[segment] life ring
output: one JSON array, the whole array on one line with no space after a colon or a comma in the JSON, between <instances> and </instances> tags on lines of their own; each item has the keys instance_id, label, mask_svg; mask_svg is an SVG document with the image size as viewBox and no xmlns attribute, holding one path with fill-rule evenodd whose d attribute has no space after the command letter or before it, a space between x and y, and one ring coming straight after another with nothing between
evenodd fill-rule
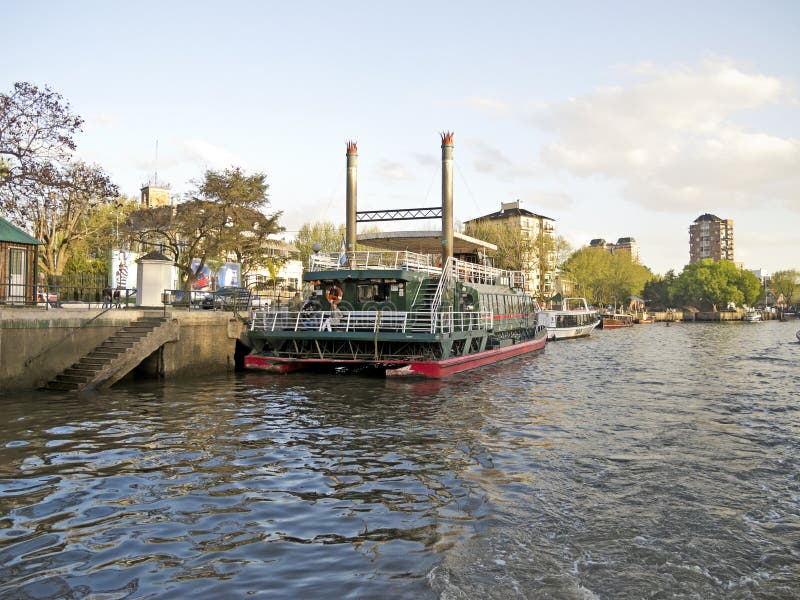
<instances>
[{"instance_id":1,"label":"life ring","mask_svg":"<svg viewBox=\"0 0 800 600\"><path fill-rule=\"evenodd\" d=\"M326 296L328 300L331 304L337 304L342 301L343 295L342 289L338 286L335 285L328 288L326 292Z\"/></svg>"}]
</instances>

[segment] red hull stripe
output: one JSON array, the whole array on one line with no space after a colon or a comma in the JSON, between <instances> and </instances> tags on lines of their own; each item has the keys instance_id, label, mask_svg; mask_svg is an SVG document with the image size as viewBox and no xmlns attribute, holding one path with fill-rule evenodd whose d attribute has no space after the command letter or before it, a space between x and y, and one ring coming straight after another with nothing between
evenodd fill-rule
<instances>
[{"instance_id":1,"label":"red hull stripe","mask_svg":"<svg viewBox=\"0 0 800 600\"><path fill-rule=\"evenodd\" d=\"M439 378L509 359L544 348L547 341L546 335L537 339L468 355L455 357L440 361L412 361L392 360L380 361L380 365L398 365L396 370L388 369L387 373L394 375L414 375L432 378ZM370 361L346 359L287 359L275 357L269 357L253 354L245 357L244 365L248 369L285 373L321 365L340 366L353 366L374 364Z\"/></svg>"}]
</instances>

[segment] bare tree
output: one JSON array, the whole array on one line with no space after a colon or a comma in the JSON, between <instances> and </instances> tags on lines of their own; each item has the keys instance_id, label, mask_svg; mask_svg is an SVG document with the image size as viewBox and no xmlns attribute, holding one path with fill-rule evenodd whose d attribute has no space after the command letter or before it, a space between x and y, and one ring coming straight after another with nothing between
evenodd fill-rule
<instances>
[{"instance_id":1,"label":"bare tree","mask_svg":"<svg viewBox=\"0 0 800 600\"><path fill-rule=\"evenodd\" d=\"M30 197L29 187L56 185L61 182L65 174L64 168L76 147L73 137L80 129L84 119L72 113L69 106L58 93L46 86L41 87L25 82L16 82L10 94L0 93L0 202L6 208L20 196Z\"/></svg>"}]
</instances>

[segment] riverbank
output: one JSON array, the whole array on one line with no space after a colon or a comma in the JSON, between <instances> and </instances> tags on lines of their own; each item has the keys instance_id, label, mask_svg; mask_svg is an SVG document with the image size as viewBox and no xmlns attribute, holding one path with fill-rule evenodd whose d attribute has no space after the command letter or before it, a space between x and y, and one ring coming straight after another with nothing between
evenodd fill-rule
<instances>
[{"instance_id":1,"label":"riverbank","mask_svg":"<svg viewBox=\"0 0 800 600\"><path fill-rule=\"evenodd\" d=\"M195 377L234 370L235 363L246 351L245 325L230 312L193 310L172 308L151 310L139 309L110 310L84 307L65 310L57 309L0 309L0 393L17 390L36 389L76 362L116 332L142 316L164 316L179 326L179 339L166 344L142 363L139 374L152 377Z\"/></svg>"},{"instance_id":2,"label":"riverbank","mask_svg":"<svg viewBox=\"0 0 800 600\"><path fill-rule=\"evenodd\" d=\"M742 321L746 311L739 309L720 311L694 311L687 309L685 310L657 311L650 312L656 322L694 321L701 322L711 322ZM779 320L779 314L771 311L766 310L764 311L757 311L761 316L761 320Z\"/></svg>"}]
</instances>

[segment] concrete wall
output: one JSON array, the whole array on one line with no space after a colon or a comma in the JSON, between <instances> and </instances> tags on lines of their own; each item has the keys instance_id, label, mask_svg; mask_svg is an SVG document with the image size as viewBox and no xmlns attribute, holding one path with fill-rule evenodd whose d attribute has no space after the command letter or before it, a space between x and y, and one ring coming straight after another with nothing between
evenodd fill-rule
<instances>
[{"instance_id":1,"label":"concrete wall","mask_svg":"<svg viewBox=\"0 0 800 600\"><path fill-rule=\"evenodd\" d=\"M71 308L45 311L41 309L0 309L0 393L21 389L35 389L74 363L120 329L146 314L163 315L163 311L148 311L129 309L108 311L102 314L101 309ZM246 341L246 327L229 312L172 309L167 311L167 317L178 321L180 328L180 341L165 344L156 365L150 365L148 371L161 373L166 377L195 377L199 374L224 372L233 369L237 338Z\"/></svg>"},{"instance_id":2,"label":"concrete wall","mask_svg":"<svg viewBox=\"0 0 800 600\"><path fill-rule=\"evenodd\" d=\"M684 312L680 310L674 310L670 312L666 311L650 311L650 315L652 316L655 321L680 321L684 320ZM688 313L688 320L691 320L691 315L692 314Z\"/></svg>"}]
</instances>

